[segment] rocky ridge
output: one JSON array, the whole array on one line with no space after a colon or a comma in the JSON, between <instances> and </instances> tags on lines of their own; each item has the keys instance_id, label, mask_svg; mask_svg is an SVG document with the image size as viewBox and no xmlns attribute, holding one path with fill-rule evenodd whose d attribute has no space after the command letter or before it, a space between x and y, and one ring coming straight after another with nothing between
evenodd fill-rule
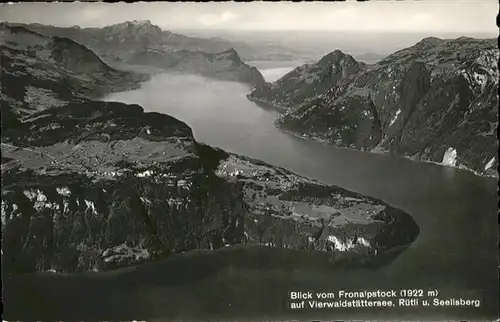
<instances>
[{"instance_id":1,"label":"rocky ridge","mask_svg":"<svg viewBox=\"0 0 500 322\"><path fill-rule=\"evenodd\" d=\"M422 161L430 161L471 170L478 174L496 176L498 142L496 134L498 123L498 51L496 42L492 39L476 39L464 37L456 39L431 38L424 39L415 45L392 54L374 65L365 65L348 60L339 67L332 63L323 66L319 63L300 67L272 84L268 84L248 95L249 99L277 107L284 112L277 121L277 125L288 131L305 137L312 138L341 147L372 151L383 151ZM330 69L342 70L350 66L352 72L341 73L338 78L325 77ZM302 95L299 88L307 88L309 95ZM301 71L310 71L306 76L296 77Z\"/></svg>"},{"instance_id":2,"label":"rocky ridge","mask_svg":"<svg viewBox=\"0 0 500 322\"><path fill-rule=\"evenodd\" d=\"M210 39L190 37L164 30L153 24L148 20L138 21L134 20L107 26L100 28L80 28L79 26L69 27L60 27L35 23L27 24L12 23L12 25L21 25L40 33L49 36L58 36L72 39L102 54L113 52L122 54L140 45L144 47L154 47L170 49L181 49L217 53L231 48L232 43L221 39Z\"/></svg>"},{"instance_id":3,"label":"rocky ridge","mask_svg":"<svg viewBox=\"0 0 500 322\"><path fill-rule=\"evenodd\" d=\"M4 275L46 271L67 272L100 271L132 265L195 249L214 249L238 244L320 251L331 257L332 263L355 263L363 265L376 261L392 250L409 245L419 233L418 227L409 215L378 200L298 176L284 169L197 143L189 126L174 118L160 113L145 113L140 106L91 100L89 93L97 93L114 84L95 81L105 75L120 75L83 47L65 39L47 37L22 29L11 31L15 35L2 45L2 242L3 248L2 259ZM78 64L89 60L89 69ZM82 56L77 62L71 58Z\"/></svg>"},{"instance_id":4,"label":"rocky ridge","mask_svg":"<svg viewBox=\"0 0 500 322\"><path fill-rule=\"evenodd\" d=\"M250 66L243 62L237 52L232 48L225 51L217 53L209 53L198 51L182 50L167 52L161 50L147 49L135 52L129 59L128 63L135 65L141 65L152 66L163 69L196 74L208 77L231 81L236 81L249 84L256 88L260 88L265 82L264 78L255 66Z\"/></svg>"},{"instance_id":5,"label":"rocky ridge","mask_svg":"<svg viewBox=\"0 0 500 322\"><path fill-rule=\"evenodd\" d=\"M140 82L147 79L148 75L134 74L111 68L89 49L67 38L44 36L23 27L11 27L5 24L0 24L1 40L0 44L1 58L1 81L2 85L1 98L2 120L12 120L21 119L35 112L50 107L66 105L71 98L82 97L93 98L101 96L106 93L125 90L137 87ZM3 126L9 126L8 122Z\"/></svg>"}]
</instances>

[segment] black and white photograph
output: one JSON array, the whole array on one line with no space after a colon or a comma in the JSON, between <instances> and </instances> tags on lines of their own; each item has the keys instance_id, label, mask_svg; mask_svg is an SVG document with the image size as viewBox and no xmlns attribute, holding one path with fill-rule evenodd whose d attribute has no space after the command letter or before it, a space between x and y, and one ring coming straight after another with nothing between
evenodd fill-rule
<instances>
[{"instance_id":1,"label":"black and white photograph","mask_svg":"<svg viewBox=\"0 0 500 322\"><path fill-rule=\"evenodd\" d=\"M128 2L16 2L0 4L1 216L3 321L495 321L499 321L498 128L499 45L498 0L434 0L406 1L374 0L370 1Z\"/></svg>"}]
</instances>

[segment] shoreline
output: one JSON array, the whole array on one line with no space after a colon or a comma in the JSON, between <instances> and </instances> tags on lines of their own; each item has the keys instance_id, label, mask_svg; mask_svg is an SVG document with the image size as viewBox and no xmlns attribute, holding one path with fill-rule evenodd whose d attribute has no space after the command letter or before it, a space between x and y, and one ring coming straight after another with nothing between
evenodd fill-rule
<instances>
[{"instance_id":1,"label":"shoreline","mask_svg":"<svg viewBox=\"0 0 500 322\"><path fill-rule=\"evenodd\" d=\"M281 127L277 125L276 121L278 120L279 116L274 123L275 127L288 134L303 140L307 140L314 141L326 146L335 148L368 153L387 155L408 160L417 163L422 163L433 164L441 166L441 167L464 171L471 173L476 176L491 179L500 179L500 175L497 175L482 173L462 165L450 166L452 165L445 165L439 162L423 159L416 159L406 155L392 154L388 151L376 147L370 150L362 150L353 148L345 147L338 146L330 143L325 140L318 137L312 136L302 135L298 133ZM273 105L266 101L258 99L251 98L247 95L248 100L254 103L260 107L259 103L263 104L269 108L274 108L279 115L282 111L286 111L284 108Z\"/></svg>"},{"instance_id":2,"label":"shoreline","mask_svg":"<svg viewBox=\"0 0 500 322\"><path fill-rule=\"evenodd\" d=\"M286 108L274 105L265 100L249 97L250 93L245 96L248 100L261 108L267 109L271 109L277 112L277 116L278 116L274 122L274 126L285 133L286 133L300 139L314 141L326 146L335 148L360 152L366 152L376 154L387 155L408 160L417 163L434 164L446 168L465 171L471 173L476 176L491 179L500 179L500 176L497 172L497 175L482 173L462 165L453 166L449 165L445 165L439 162L423 159L416 159L406 155L392 154L389 151L376 147L370 150L363 150L347 147L343 147L332 144L321 138L313 136L302 135L298 133L284 128L277 125L276 121L279 119L279 115L287 111ZM152 77L165 72L166 73L173 71L163 70L153 75L148 75L149 78L141 81L134 85L134 88L129 89L126 91L141 88L142 83L149 81ZM206 76L200 74L187 72L181 72L179 73L193 75L225 81L230 81L214 77ZM94 100L102 100L105 96L102 95ZM249 85L249 84L242 83L242 84Z\"/></svg>"},{"instance_id":3,"label":"shoreline","mask_svg":"<svg viewBox=\"0 0 500 322\"><path fill-rule=\"evenodd\" d=\"M335 148L360 152L376 154L382 155L386 155L399 158L408 160L415 163L419 163L434 164L440 166L444 168L450 168L456 170L460 170L468 172L480 177L496 179L499 179L499 176L497 176L486 174L482 174L472 169L466 167L462 165L455 166L447 165L434 161L422 159L415 159L409 156L404 155L390 154L390 152L385 150L372 151L377 148L370 150L362 150L346 147L342 147L331 144L320 138L312 137L304 137L297 133L281 128L277 126L280 130L286 133L294 136L301 139L306 140L314 141L326 146Z\"/></svg>"},{"instance_id":4,"label":"shoreline","mask_svg":"<svg viewBox=\"0 0 500 322\"><path fill-rule=\"evenodd\" d=\"M158 266L163 266L168 268L168 264L182 264L193 260L206 259L215 255L220 260L218 268L223 269L230 266L239 269L259 270L259 268L248 267L245 263L237 261L233 262L229 260L231 256L241 256L241 252L255 256L257 256L262 253L289 253L280 258L277 264L267 262L266 270L277 269L289 269L291 266L286 262L290 260L289 254L308 257L316 260L314 265L305 264L300 270L319 271L324 271L332 269L354 269L359 270L372 269L388 260L390 261L398 256L413 244L414 241L409 243L403 244L387 249L382 250L375 256L364 258L358 258L354 260L346 262L346 258L342 257L343 253L339 251L334 252L319 250L311 250L272 246L254 243L244 243L229 245L215 249L205 249L201 248L175 253L166 257L122 267L111 269L88 271L62 272L53 270L39 271L19 274L8 272L6 276L9 280L24 277L39 278L58 278L62 279L83 278L97 279L114 278L131 274L135 274L139 271L147 270ZM340 257L333 259L332 254Z\"/></svg>"}]
</instances>

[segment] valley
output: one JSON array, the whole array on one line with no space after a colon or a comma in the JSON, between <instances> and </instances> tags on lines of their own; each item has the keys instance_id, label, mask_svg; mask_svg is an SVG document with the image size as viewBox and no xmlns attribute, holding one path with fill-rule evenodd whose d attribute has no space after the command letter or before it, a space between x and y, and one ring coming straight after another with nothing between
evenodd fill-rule
<instances>
[{"instance_id":1,"label":"valley","mask_svg":"<svg viewBox=\"0 0 500 322\"><path fill-rule=\"evenodd\" d=\"M2 258L8 319L82 319L179 318L202 319L209 315L222 319L238 316L253 318L290 316L283 301L289 289L326 291L330 288L381 289L408 287L438 288L444 294L480 297L485 303L475 312L443 307L426 313L425 317L494 316L497 297L491 281L497 279L496 250L497 227L491 224L496 216L496 192L494 151L498 144L484 126L498 110L493 91L495 70L485 70L495 53L477 54L492 44L468 39L457 40L473 47L466 52L479 60L471 67L484 72L485 81L457 98L451 94L479 78L444 66L409 62L412 54L425 55L436 46L457 46L455 42L430 39L394 54L371 66L337 49L315 63L299 61L243 60L234 42L189 37L165 31L147 21L134 21L103 28L62 28L50 26L2 24ZM447 106L438 123L448 127L415 145L416 134L430 130L411 125L437 106ZM416 310L370 311L370 316L399 317L420 312ZM341 316L363 320L369 313L339 310ZM80 295L87 299L86 307L76 307ZM445 164L449 166L410 161L403 157ZM311 318L311 310L289 317ZM455 130L457 122L470 131ZM450 76L445 86L439 81Z\"/></svg>"}]
</instances>

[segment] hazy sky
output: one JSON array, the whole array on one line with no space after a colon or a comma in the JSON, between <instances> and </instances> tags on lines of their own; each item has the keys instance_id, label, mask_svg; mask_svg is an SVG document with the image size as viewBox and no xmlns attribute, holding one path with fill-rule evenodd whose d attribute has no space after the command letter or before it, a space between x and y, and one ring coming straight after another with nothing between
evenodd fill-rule
<instances>
[{"instance_id":1,"label":"hazy sky","mask_svg":"<svg viewBox=\"0 0 500 322\"><path fill-rule=\"evenodd\" d=\"M345 2L249 2L245 3L227 2L190 3L178 2L100 3L18 3L1 5L0 10L1 20L15 22L35 22L60 26L79 25L83 27L102 26L130 20L148 20L164 29L223 29L264 30L338 30L361 31L448 32L486 32L497 33L496 18L499 8L497 0L464 0L392 1L372 1L366 2L349 1Z\"/></svg>"}]
</instances>

